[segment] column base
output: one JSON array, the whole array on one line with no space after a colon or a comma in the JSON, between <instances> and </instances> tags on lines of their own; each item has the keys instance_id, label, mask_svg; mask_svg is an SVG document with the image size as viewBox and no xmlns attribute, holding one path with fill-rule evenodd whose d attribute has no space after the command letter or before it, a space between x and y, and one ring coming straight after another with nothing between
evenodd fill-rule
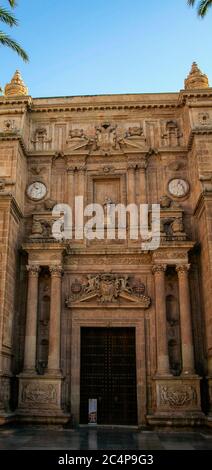
<instances>
[{"instance_id":1,"label":"column base","mask_svg":"<svg viewBox=\"0 0 212 470\"><path fill-rule=\"evenodd\" d=\"M18 408L16 411L17 420L22 422L54 424L62 424L67 423L70 419L70 415L65 413L64 412L61 407L61 394L62 376L49 375L51 374L41 376L28 374L25 372L19 376L19 401Z\"/></svg>"},{"instance_id":2,"label":"column base","mask_svg":"<svg viewBox=\"0 0 212 470\"><path fill-rule=\"evenodd\" d=\"M205 415L201 410L200 387L200 377L193 375L188 376L187 374L179 377L167 376L158 376L153 379L153 384L154 390L153 394L154 398L154 407L155 409L153 414L147 416L147 421L149 425L156 426L182 426L187 427L201 425L205 424Z\"/></svg>"},{"instance_id":3,"label":"column base","mask_svg":"<svg viewBox=\"0 0 212 470\"><path fill-rule=\"evenodd\" d=\"M2 425L6 424L15 420L15 415L10 409L10 399L11 379L11 374L7 372L0 372L0 425Z\"/></svg>"},{"instance_id":4,"label":"column base","mask_svg":"<svg viewBox=\"0 0 212 470\"><path fill-rule=\"evenodd\" d=\"M206 422L209 427L212 428L212 376L208 376L207 378L208 388L209 407L209 412L206 418Z\"/></svg>"},{"instance_id":5,"label":"column base","mask_svg":"<svg viewBox=\"0 0 212 470\"><path fill-rule=\"evenodd\" d=\"M9 423L11 423L15 421L16 420L16 416L15 413L11 412L5 412L4 410L0 409L0 426L5 425Z\"/></svg>"}]
</instances>

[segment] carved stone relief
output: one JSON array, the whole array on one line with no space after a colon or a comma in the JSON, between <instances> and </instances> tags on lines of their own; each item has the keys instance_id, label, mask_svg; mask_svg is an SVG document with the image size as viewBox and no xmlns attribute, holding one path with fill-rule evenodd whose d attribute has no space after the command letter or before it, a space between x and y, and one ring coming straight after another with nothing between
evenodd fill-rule
<instances>
[{"instance_id":1,"label":"carved stone relief","mask_svg":"<svg viewBox=\"0 0 212 470\"><path fill-rule=\"evenodd\" d=\"M22 394L22 402L25 404L37 404L35 405L44 404L56 404L57 402L57 392L56 387L52 384L45 383L41 383L39 380L38 382L28 383L23 385Z\"/></svg>"},{"instance_id":2,"label":"carved stone relief","mask_svg":"<svg viewBox=\"0 0 212 470\"><path fill-rule=\"evenodd\" d=\"M189 406L194 406L198 404L197 393L195 387L191 385L160 385L159 387L160 405L173 409L178 409L185 408Z\"/></svg>"},{"instance_id":3,"label":"carved stone relief","mask_svg":"<svg viewBox=\"0 0 212 470\"><path fill-rule=\"evenodd\" d=\"M31 141L33 144L34 150L39 151L47 150L47 145L51 143L52 141L52 139L48 138L47 133L47 129L44 127L39 127L35 130L33 138L32 137Z\"/></svg>"},{"instance_id":4,"label":"carved stone relief","mask_svg":"<svg viewBox=\"0 0 212 470\"><path fill-rule=\"evenodd\" d=\"M205 126L211 125L211 123L210 114L207 112L202 112L198 114L198 121L200 125Z\"/></svg>"},{"instance_id":5,"label":"carved stone relief","mask_svg":"<svg viewBox=\"0 0 212 470\"><path fill-rule=\"evenodd\" d=\"M96 274L96 275L87 275L87 283L80 286L79 281L75 280L71 287L71 295L66 300L66 306L70 307L73 302L84 302L96 298L98 302L102 304L107 303L114 303L118 302L120 298L130 302L136 302L142 305L143 308L148 308L151 302L149 297L143 295L143 289L146 288L142 285L136 285L132 287L129 284L129 276L121 276L113 274Z\"/></svg>"},{"instance_id":6,"label":"carved stone relief","mask_svg":"<svg viewBox=\"0 0 212 470\"><path fill-rule=\"evenodd\" d=\"M180 139L182 136L182 134L179 129L178 124L174 121L168 121L166 124L166 129L164 134L162 134L162 141L164 146L169 147L176 147L180 145Z\"/></svg>"},{"instance_id":7,"label":"carved stone relief","mask_svg":"<svg viewBox=\"0 0 212 470\"><path fill-rule=\"evenodd\" d=\"M11 119L6 119L8 120L4 120L3 125L3 132L10 133L12 133L17 132L18 128L17 130L15 123L16 123L16 121Z\"/></svg>"}]
</instances>

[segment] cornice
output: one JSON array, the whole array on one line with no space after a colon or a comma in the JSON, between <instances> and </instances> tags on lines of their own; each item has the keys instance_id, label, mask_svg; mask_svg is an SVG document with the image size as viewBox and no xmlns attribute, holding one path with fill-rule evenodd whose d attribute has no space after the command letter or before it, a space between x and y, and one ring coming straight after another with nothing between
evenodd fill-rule
<instances>
[{"instance_id":1,"label":"cornice","mask_svg":"<svg viewBox=\"0 0 212 470\"><path fill-rule=\"evenodd\" d=\"M87 106L83 105L68 106L64 104L65 105L58 105L60 104L54 106L50 105L40 106L36 105L32 105L30 112L35 113L53 113L76 112L80 112L107 111L120 111L154 109L174 109L177 107L175 103L150 103L132 104L127 104L120 105L120 104L115 105L111 104L112 105L91 105Z\"/></svg>"},{"instance_id":2,"label":"cornice","mask_svg":"<svg viewBox=\"0 0 212 470\"><path fill-rule=\"evenodd\" d=\"M191 150L195 134L196 135L211 135L212 133L212 126L207 126L203 127L196 127L191 130L189 135L188 142L188 150Z\"/></svg>"},{"instance_id":3,"label":"cornice","mask_svg":"<svg viewBox=\"0 0 212 470\"><path fill-rule=\"evenodd\" d=\"M185 105L198 106L198 102L188 103L188 99L203 99L212 97L212 88L207 89L193 90L181 90L180 92L172 93L139 94L107 95L82 96L74 97L31 98L31 96L13 97L0 96L0 114L1 112L1 107L6 108L7 112L12 113L18 113L23 112L27 109L29 112L36 113L77 112L104 111L119 111L134 110L157 109L176 109Z\"/></svg>"},{"instance_id":4,"label":"cornice","mask_svg":"<svg viewBox=\"0 0 212 470\"><path fill-rule=\"evenodd\" d=\"M0 99L0 107L3 106L13 107L16 106L25 106L29 107L32 103L33 100L31 96L23 96L17 97L19 96L13 97L1 96Z\"/></svg>"},{"instance_id":5,"label":"cornice","mask_svg":"<svg viewBox=\"0 0 212 470\"><path fill-rule=\"evenodd\" d=\"M195 207L194 210L194 216L199 215L204 207L204 204L207 202L211 202L212 200L212 191L207 191L205 190L200 193L202 194L200 194Z\"/></svg>"},{"instance_id":6,"label":"cornice","mask_svg":"<svg viewBox=\"0 0 212 470\"><path fill-rule=\"evenodd\" d=\"M0 132L0 141L4 141L8 142L8 141L12 142L13 141L17 141L19 142L25 156L28 153L22 136L22 135L18 133L10 133Z\"/></svg>"},{"instance_id":7,"label":"cornice","mask_svg":"<svg viewBox=\"0 0 212 470\"><path fill-rule=\"evenodd\" d=\"M11 206L11 208L10 210L14 217L19 221L24 217L22 212L17 202L12 194L13 193L5 192L1 192L0 195L0 202L3 201L5 201L10 202Z\"/></svg>"},{"instance_id":8,"label":"cornice","mask_svg":"<svg viewBox=\"0 0 212 470\"><path fill-rule=\"evenodd\" d=\"M204 89L186 90L182 90L180 91L177 105L178 107L182 107L187 104L188 105L187 101L192 98L198 99L201 98L212 98L212 88L208 88L203 90Z\"/></svg>"}]
</instances>

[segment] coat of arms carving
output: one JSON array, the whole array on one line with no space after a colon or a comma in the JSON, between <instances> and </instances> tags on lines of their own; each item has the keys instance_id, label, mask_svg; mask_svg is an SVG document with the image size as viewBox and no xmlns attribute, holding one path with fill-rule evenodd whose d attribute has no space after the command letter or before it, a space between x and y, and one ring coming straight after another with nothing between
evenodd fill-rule
<instances>
[{"instance_id":1,"label":"coat of arms carving","mask_svg":"<svg viewBox=\"0 0 212 470\"><path fill-rule=\"evenodd\" d=\"M96 298L97 302L101 304L104 304L120 302L121 299L130 302L139 304L141 308L147 308L150 306L151 300L150 298L139 291L136 292L129 284L129 276L122 276L115 274L108 274L104 274L88 275L86 284L82 285L81 289L76 292L74 289L71 289L71 294L66 300L66 306L70 307L74 304L78 303L82 303ZM76 285L76 279L74 283Z\"/></svg>"}]
</instances>

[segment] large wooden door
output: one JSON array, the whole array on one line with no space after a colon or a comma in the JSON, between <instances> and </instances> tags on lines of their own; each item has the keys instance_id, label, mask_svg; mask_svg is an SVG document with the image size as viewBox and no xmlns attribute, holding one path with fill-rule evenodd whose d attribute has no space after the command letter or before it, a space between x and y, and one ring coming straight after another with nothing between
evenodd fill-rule
<instances>
[{"instance_id":1,"label":"large wooden door","mask_svg":"<svg viewBox=\"0 0 212 470\"><path fill-rule=\"evenodd\" d=\"M137 424L137 407L136 384L135 328L81 328L81 383L80 406L80 415L81 423L88 423L88 404L89 398L97 398L97 420L98 424L109 424L132 425Z\"/></svg>"}]
</instances>

